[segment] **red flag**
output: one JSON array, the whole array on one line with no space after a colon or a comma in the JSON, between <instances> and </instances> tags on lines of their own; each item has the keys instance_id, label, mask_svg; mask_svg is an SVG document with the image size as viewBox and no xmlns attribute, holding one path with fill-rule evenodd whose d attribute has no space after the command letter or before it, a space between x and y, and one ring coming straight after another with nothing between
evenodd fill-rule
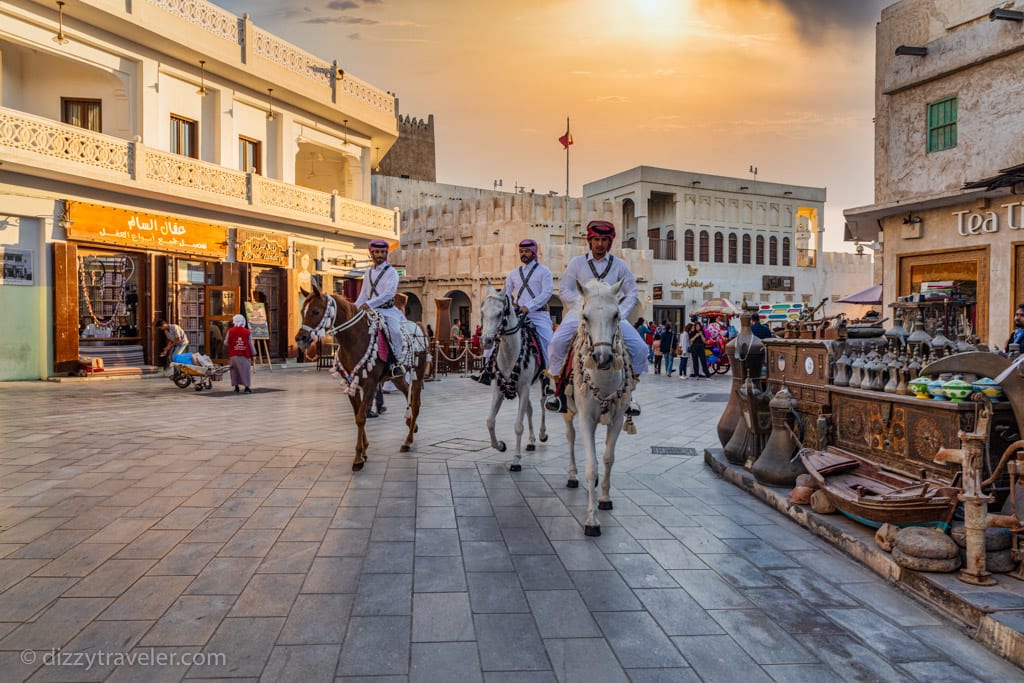
<instances>
[{"instance_id":1,"label":"red flag","mask_svg":"<svg viewBox=\"0 0 1024 683\"><path fill-rule=\"evenodd\" d=\"M557 139L562 145L564 149L568 149L569 145L573 144L573 139L570 131L567 129L566 133L562 136Z\"/></svg>"}]
</instances>

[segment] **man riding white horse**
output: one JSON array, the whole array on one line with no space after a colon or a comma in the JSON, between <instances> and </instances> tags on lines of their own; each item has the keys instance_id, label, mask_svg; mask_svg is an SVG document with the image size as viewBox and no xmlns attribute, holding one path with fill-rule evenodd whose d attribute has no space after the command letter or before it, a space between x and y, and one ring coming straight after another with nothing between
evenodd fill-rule
<instances>
[{"instance_id":1,"label":"man riding white horse","mask_svg":"<svg viewBox=\"0 0 1024 683\"><path fill-rule=\"evenodd\" d=\"M396 270L387 262L389 245L385 240L375 239L369 242L368 248L373 264L364 274L360 292L355 302L356 306L362 309L373 309L384 318L387 328L387 337L392 353L392 360L397 365L403 351L401 325L406 320L400 309L394 305L399 283L399 276Z\"/></svg>"},{"instance_id":2,"label":"man riding white horse","mask_svg":"<svg viewBox=\"0 0 1024 683\"><path fill-rule=\"evenodd\" d=\"M559 283L559 296L569 311L553 335L549 348L549 373L558 383L558 391L547 399L545 405L550 411L565 412L564 382L558 382L572 338L578 327L583 300L577 285L596 279L612 284L621 281L619 311L621 333L631 357L631 365L635 376L647 373L648 351L646 343L627 318L638 303L636 281L624 260L615 258L608 252L616 233L614 223L602 220L595 220L588 223L586 231L590 253L579 255L569 261ZM640 415L640 407L631 399L626 414L630 416Z\"/></svg>"},{"instance_id":3,"label":"man riding white horse","mask_svg":"<svg viewBox=\"0 0 1024 683\"><path fill-rule=\"evenodd\" d=\"M551 319L546 307L553 291L553 278L550 269L539 263L537 242L532 239L524 239L518 244L519 257L522 265L508 274L501 294L510 296L519 312L526 315L536 331L541 350L543 362L547 363L547 350L553 334ZM490 385L493 375L490 359L494 346L485 351L485 362L482 371L470 377L483 385ZM546 385L548 378L542 375L542 380Z\"/></svg>"}]
</instances>

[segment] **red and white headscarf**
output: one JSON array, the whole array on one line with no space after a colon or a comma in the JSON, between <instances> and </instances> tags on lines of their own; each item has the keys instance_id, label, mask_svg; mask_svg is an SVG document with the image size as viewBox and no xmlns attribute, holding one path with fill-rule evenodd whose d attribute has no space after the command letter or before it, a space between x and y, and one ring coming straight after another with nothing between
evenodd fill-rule
<instances>
[{"instance_id":1,"label":"red and white headscarf","mask_svg":"<svg viewBox=\"0 0 1024 683\"><path fill-rule=\"evenodd\" d=\"M586 236L587 240L593 237L608 237L614 240L616 233L615 225L609 221L599 220L593 220L588 223L586 229Z\"/></svg>"}]
</instances>

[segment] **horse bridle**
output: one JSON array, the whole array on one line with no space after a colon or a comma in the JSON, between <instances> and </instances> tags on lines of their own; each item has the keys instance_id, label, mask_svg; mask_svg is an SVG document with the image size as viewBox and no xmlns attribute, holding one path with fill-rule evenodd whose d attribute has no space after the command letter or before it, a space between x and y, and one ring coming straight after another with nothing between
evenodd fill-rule
<instances>
[{"instance_id":1,"label":"horse bridle","mask_svg":"<svg viewBox=\"0 0 1024 683\"><path fill-rule=\"evenodd\" d=\"M367 315L366 309L361 310L345 322L337 326L329 327L332 324L337 313L337 305L333 297L328 295L324 314L319 323L315 328L309 326L305 324L300 324L300 329L307 331L312 341L317 341L327 336L332 336L338 332L344 331L355 325L360 320Z\"/></svg>"}]
</instances>

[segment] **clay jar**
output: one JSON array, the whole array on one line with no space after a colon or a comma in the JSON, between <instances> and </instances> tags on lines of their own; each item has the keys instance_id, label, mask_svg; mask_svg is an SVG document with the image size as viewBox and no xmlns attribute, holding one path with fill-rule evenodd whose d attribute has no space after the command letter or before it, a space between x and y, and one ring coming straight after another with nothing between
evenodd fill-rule
<instances>
[{"instance_id":1,"label":"clay jar","mask_svg":"<svg viewBox=\"0 0 1024 683\"><path fill-rule=\"evenodd\" d=\"M732 383L729 400L717 426L717 431L720 442L723 447L729 442L741 417L739 390L746 379L760 380L764 359L765 349L760 339L751 332L752 312L744 311L740 316L740 330L736 337L726 344L726 352L729 356L732 375Z\"/></svg>"}]
</instances>

